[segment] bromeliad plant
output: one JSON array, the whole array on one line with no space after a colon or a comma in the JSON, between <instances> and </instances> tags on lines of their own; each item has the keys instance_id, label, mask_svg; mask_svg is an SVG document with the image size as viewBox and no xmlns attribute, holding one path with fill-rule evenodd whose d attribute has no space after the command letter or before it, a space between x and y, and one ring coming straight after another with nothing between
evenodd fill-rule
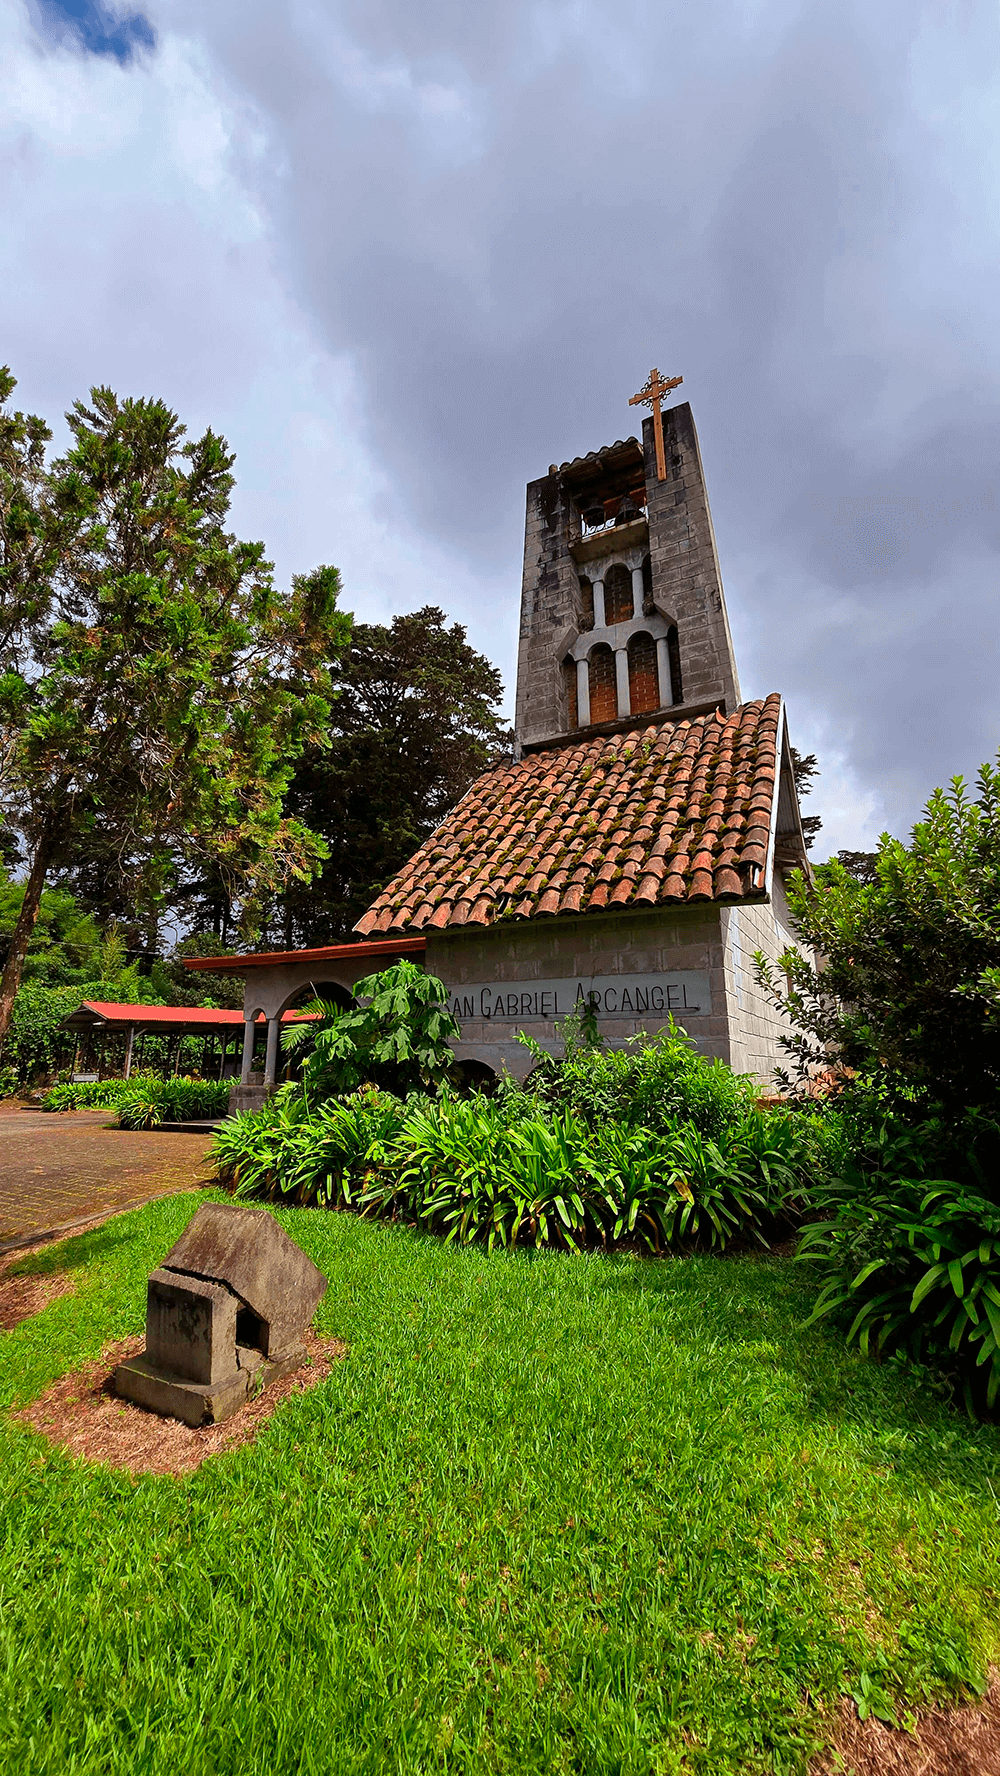
<instances>
[{"instance_id":1,"label":"bromeliad plant","mask_svg":"<svg viewBox=\"0 0 1000 1776\"><path fill-rule=\"evenodd\" d=\"M407 1112L407 1104L369 1085L343 1100L329 1100L313 1106L297 1086L284 1086L259 1111L239 1114L223 1122L215 1137L212 1153L218 1181L242 1199L283 1197L304 1205L356 1207L370 1170L383 1162L387 1143L398 1133Z\"/></svg>"},{"instance_id":2,"label":"bromeliad plant","mask_svg":"<svg viewBox=\"0 0 1000 1776\"><path fill-rule=\"evenodd\" d=\"M115 1079L60 1084L50 1089L42 1100L42 1109L51 1112L63 1112L85 1107L117 1109L120 1127L135 1130L149 1129L171 1122L210 1119L224 1115L228 1104L229 1087L226 1083L181 1077L164 1079L154 1074L135 1074L129 1080Z\"/></svg>"},{"instance_id":3,"label":"bromeliad plant","mask_svg":"<svg viewBox=\"0 0 1000 1776\"><path fill-rule=\"evenodd\" d=\"M155 1081L157 1075L135 1073L127 1080L121 1078L60 1083L50 1088L41 1099L41 1110L48 1112L66 1112L81 1108L116 1108L126 1096Z\"/></svg>"},{"instance_id":4,"label":"bromeliad plant","mask_svg":"<svg viewBox=\"0 0 1000 1776\"><path fill-rule=\"evenodd\" d=\"M441 981L404 959L358 982L355 991L356 1004L348 1009L319 998L305 1007L303 1020L289 1028L282 1040L287 1053L306 1051L302 1077L309 1099L315 1101L351 1092L364 1082L372 1082L403 1095L414 1090L438 1088L451 1076L455 1062L450 1043L460 1035L459 1026L447 1008L447 989Z\"/></svg>"},{"instance_id":5,"label":"bromeliad plant","mask_svg":"<svg viewBox=\"0 0 1000 1776\"><path fill-rule=\"evenodd\" d=\"M807 1228L797 1255L817 1265L825 1279L809 1323L831 1315L846 1326L847 1342L856 1342L866 1356L896 1350L944 1369L960 1384L971 1412L978 1392L992 1410L1000 1392L1000 1208L955 1182L907 1178L870 1180L852 1168L825 1193L828 1218Z\"/></svg>"},{"instance_id":6,"label":"bromeliad plant","mask_svg":"<svg viewBox=\"0 0 1000 1776\"><path fill-rule=\"evenodd\" d=\"M123 1094L118 1103L118 1121L120 1129L147 1130L171 1123L206 1120L224 1116L228 1105L229 1087L227 1083L183 1078L160 1079L155 1078L140 1082Z\"/></svg>"},{"instance_id":7,"label":"bromeliad plant","mask_svg":"<svg viewBox=\"0 0 1000 1776\"><path fill-rule=\"evenodd\" d=\"M778 1125L781 1113L758 1111L737 1135L715 1143L688 1126L665 1134L611 1122L594 1128L570 1109L549 1111L527 1094L507 1089L496 1097L413 1096L405 1103L373 1087L311 1108L304 1093L289 1086L259 1112L227 1122L216 1136L214 1153L219 1179L243 1197L282 1196L300 1203L335 1204L371 1214L398 1216L458 1243L555 1245L575 1250L639 1243L654 1252L724 1247L739 1234L765 1241L770 1227L787 1212L800 1191L808 1152L756 1127L754 1119Z\"/></svg>"}]
</instances>

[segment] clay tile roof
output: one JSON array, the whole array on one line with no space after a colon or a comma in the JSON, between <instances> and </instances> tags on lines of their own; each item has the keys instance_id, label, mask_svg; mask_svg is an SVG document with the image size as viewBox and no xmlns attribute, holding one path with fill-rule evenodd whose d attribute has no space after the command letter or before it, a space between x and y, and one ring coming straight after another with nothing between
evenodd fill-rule
<instances>
[{"instance_id":1,"label":"clay tile roof","mask_svg":"<svg viewBox=\"0 0 1000 1776\"><path fill-rule=\"evenodd\" d=\"M401 933L573 913L697 900L758 898L763 889L776 773L780 697L744 704L728 717L715 713L531 754L483 775L357 923L358 933Z\"/></svg>"}]
</instances>

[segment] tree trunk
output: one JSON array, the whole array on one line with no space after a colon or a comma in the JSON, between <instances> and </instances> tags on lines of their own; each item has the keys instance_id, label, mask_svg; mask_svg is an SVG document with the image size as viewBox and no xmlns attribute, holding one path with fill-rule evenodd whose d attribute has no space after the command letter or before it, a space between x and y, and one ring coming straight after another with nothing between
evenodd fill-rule
<instances>
[{"instance_id":1,"label":"tree trunk","mask_svg":"<svg viewBox=\"0 0 1000 1776\"><path fill-rule=\"evenodd\" d=\"M54 836L44 829L35 852L25 889L24 897L14 930L0 985L0 1043L5 1038L10 1024L14 1004L21 982L24 964L30 941L37 919L47 872L55 851Z\"/></svg>"}]
</instances>

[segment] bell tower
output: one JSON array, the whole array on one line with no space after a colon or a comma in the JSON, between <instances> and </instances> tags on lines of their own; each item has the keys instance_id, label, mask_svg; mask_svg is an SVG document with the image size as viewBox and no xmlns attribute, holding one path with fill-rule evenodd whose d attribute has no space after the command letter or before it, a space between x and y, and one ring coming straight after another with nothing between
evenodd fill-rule
<instances>
[{"instance_id":1,"label":"bell tower","mask_svg":"<svg viewBox=\"0 0 1000 1776\"><path fill-rule=\"evenodd\" d=\"M699 447L690 405L686 403L644 419L641 444L634 436L560 465L528 485L515 721L519 744L527 750L721 708L729 712L740 703L739 685Z\"/></svg>"}]
</instances>

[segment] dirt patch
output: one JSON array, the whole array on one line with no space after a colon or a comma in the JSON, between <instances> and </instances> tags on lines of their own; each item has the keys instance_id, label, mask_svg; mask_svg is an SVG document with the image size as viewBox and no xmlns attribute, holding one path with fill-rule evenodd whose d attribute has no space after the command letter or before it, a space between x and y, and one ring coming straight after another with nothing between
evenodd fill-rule
<instances>
[{"instance_id":1,"label":"dirt patch","mask_svg":"<svg viewBox=\"0 0 1000 1776\"><path fill-rule=\"evenodd\" d=\"M828 1749L810 1765L810 1776L1000 1776L1000 1672L993 1671L990 1688L981 1702L968 1707L935 1709L919 1716L913 1733L893 1729L872 1717L862 1723L853 1705L844 1701Z\"/></svg>"},{"instance_id":2,"label":"dirt patch","mask_svg":"<svg viewBox=\"0 0 1000 1776\"><path fill-rule=\"evenodd\" d=\"M59 1273L50 1275L28 1275L24 1276L0 1274L0 1330L11 1331L24 1320L38 1314L53 1300L62 1295L73 1292L75 1285L70 1277Z\"/></svg>"},{"instance_id":3,"label":"dirt patch","mask_svg":"<svg viewBox=\"0 0 1000 1776\"><path fill-rule=\"evenodd\" d=\"M321 1383L347 1352L341 1340L324 1338L311 1331L306 1334L307 1360L298 1370L273 1384L222 1424L192 1428L175 1419L166 1419L121 1399L113 1392L113 1375L116 1364L140 1353L145 1343L141 1334L107 1347L99 1359L58 1380L33 1404L11 1415L14 1421L25 1423L71 1455L139 1474L179 1475L193 1471L208 1458L252 1441L283 1399Z\"/></svg>"}]
</instances>

